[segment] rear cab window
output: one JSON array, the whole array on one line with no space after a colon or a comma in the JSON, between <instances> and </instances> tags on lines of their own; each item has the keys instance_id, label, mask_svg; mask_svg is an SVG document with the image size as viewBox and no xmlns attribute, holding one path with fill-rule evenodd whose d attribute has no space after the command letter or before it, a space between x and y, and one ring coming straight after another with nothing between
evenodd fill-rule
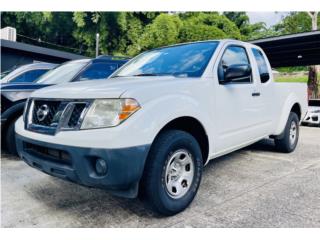
<instances>
[{"instance_id":1,"label":"rear cab window","mask_svg":"<svg viewBox=\"0 0 320 240\"><path fill-rule=\"evenodd\" d=\"M265 58L263 54L259 49L253 48L252 47L252 51L255 59L257 63L261 83L265 83L269 81L270 79L270 74L269 72L267 63Z\"/></svg>"}]
</instances>

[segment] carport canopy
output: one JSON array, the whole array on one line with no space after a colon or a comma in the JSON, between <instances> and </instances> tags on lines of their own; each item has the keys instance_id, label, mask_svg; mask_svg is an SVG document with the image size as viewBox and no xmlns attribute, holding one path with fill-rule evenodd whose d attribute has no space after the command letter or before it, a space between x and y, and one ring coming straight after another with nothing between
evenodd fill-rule
<instances>
[{"instance_id":1,"label":"carport canopy","mask_svg":"<svg viewBox=\"0 0 320 240\"><path fill-rule=\"evenodd\" d=\"M320 31L314 31L308 32L286 35L261 39L251 41L249 42L259 46L263 49L268 57L272 67L274 68L278 67L301 66L316 65L320 65Z\"/></svg>"}]
</instances>

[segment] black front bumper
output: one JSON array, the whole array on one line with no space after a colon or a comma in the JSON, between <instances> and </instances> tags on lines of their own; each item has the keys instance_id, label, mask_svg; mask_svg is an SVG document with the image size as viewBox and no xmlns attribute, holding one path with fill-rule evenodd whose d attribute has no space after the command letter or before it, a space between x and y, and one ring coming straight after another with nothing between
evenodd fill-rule
<instances>
[{"instance_id":1,"label":"black front bumper","mask_svg":"<svg viewBox=\"0 0 320 240\"><path fill-rule=\"evenodd\" d=\"M57 177L86 186L100 188L108 190L117 195L133 198L137 196L138 189L138 185L143 173L144 165L150 146L151 145L137 146L128 148L114 149L88 148L61 145L38 141L20 136L16 134L17 147L19 155L27 164L48 174ZM103 175L99 175L96 170L95 165L98 159L105 160L107 167L107 172Z\"/></svg>"}]
</instances>

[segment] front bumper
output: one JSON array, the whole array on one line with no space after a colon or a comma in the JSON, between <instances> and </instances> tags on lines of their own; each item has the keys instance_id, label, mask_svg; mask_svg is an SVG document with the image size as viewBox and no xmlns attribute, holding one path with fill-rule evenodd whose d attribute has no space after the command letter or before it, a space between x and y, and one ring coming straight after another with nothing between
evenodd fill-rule
<instances>
[{"instance_id":1,"label":"front bumper","mask_svg":"<svg viewBox=\"0 0 320 240\"><path fill-rule=\"evenodd\" d=\"M145 162L150 146L146 145L114 149L90 148L63 145L45 142L27 138L17 134L16 137L18 152L20 156L27 164L48 174L66 180L87 186L101 188L110 191L116 195L132 198L137 196L139 180L142 176ZM107 167L107 171L105 175L98 174L95 167L97 159L103 159Z\"/></svg>"},{"instance_id":2,"label":"front bumper","mask_svg":"<svg viewBox=\"0 0 320 240\"><path fill-rule=\"evenodd\" d=\"M307 114L302 122L302 123L309 124L316 124L316 125L320 124L320 114L318 113L307 113Z\"/></svg>"}]
</instances>

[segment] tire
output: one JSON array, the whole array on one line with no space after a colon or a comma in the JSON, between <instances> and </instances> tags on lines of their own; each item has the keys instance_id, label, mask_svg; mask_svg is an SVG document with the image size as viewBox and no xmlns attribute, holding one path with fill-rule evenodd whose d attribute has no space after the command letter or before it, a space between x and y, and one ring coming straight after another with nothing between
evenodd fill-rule
<instances>
[{"instance_id":1,"label":"tire","mask_svg":"<svg viewBox=\"0 0 320 240\"><path fill-rule=\"evenodd\" d=\"M193 136L186 132L178 130L168 130L161 133L160 134L153 143L148 156L140 186L140 197L142 196L147 202L153 210L163 215L170 216L179 213L189 206L196 194L201 181L203 163L201 150L199 144ZM182 176L178 177L180 172L181 175L186 175L187 177Z\"/></svg>"},{"instance_id":2,"label":"tire","mask_svg":"<svg viewBox=\"0 0 320 240\"><path fill-rule=\"evenodd\" d=\"M15 123L17 119L18 118L16 118L12 120L8 126L5 137L6 142L5 143L6 148L9 153L15 155L17 155L17 151L15 135L15 128L14 130Z\"/></svg>"},{"instance_id":3,"label":"tire","mask_svg":"<svg viewBox=\"0 0 320 240\"><path fill-rule=\"evenodd\" d=\"M288 120L285 127L284 132L281 137L282 138L276 138L275 140L275 144L278 151L286 153L289 153L294 151L297 145L299 137L299 119L297 114L293 112L290 112ZM295 135L293 138L294 132L294 125L295 127Z\"/></svg>"}]
</instances>

